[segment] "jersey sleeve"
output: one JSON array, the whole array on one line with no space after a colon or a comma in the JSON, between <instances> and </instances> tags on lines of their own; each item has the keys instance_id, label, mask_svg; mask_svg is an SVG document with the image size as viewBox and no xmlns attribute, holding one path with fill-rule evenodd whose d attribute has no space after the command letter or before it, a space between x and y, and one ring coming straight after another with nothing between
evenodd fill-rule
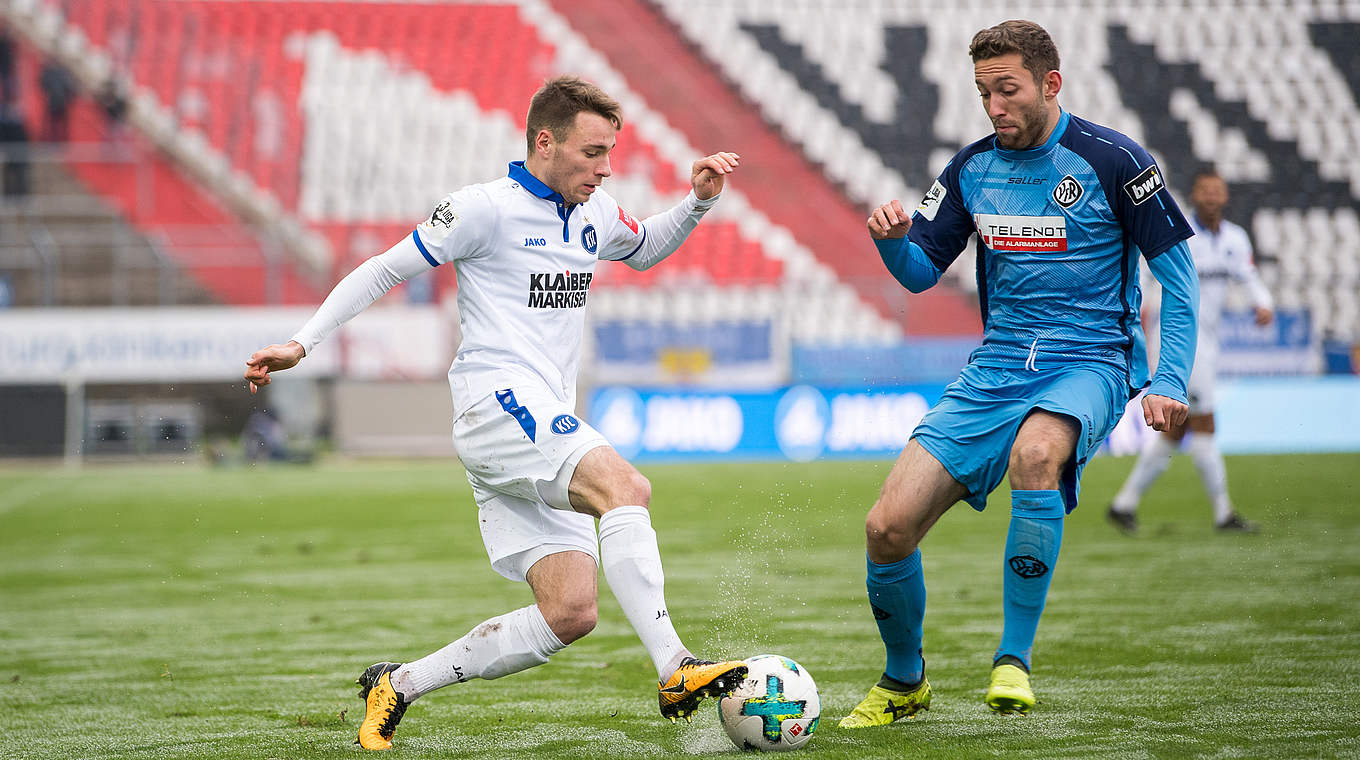
<instances>
[{"instance_id":1,"label":"jersey sleeve","mask_svg":"<svg viewBox=\"0 0 1360 760\"><path fill-rule=\"evenodd\" d=\"M1193 232L1166 185L1164 175L1149 153L1135 142L1127 140L1109 151L1115 158L1111 186L1106 189L1111 194L1110 205L1126 235L1137 245L1147 259L1155 258L1179 242L1192 236Z\"/></svg>"},{"instance_id":2,"label":"jersey sleeve","mask_svg":"<svg viewBox=\"0 0 1360 760\"><path fill-rule=\"evenodd\" d=\"M919 246L939 271L944 272L963 250L974 231L972 218L964 204L959 182L960 159L956 156L939 176L912 214L912 226L908 233L909 241Z\"/></svg>"},{"instance_id":3,"label":"jersey sleeve","mask_svg":"<svg viewBox=\"0 0 1360 760\"><path fill-rule=\"evenodd\" d=\"M1237 255L1232 257L1229 262L1232 276L1246 287L1253 306L1257 308L1274 309L1274 303L1270 292L1262 280L1254 264L1254 252L1250 238L1245 229L1237 228L1237 233L1239 240Z\"/></svg>"},{"instance_id":4,"label":"jersey sleeve","mask_svg":"<svg viewBox=\"0 0 1360 760\"><path fill-rule=\"evenodd\" d=\"M469 187L446 196L440 201L427 219L416 226L411 238L431 268L460 259L474 258L485 254L497 220L495 210L485 192L479 188Z\"/></svg>"},{"instance_id":5,"label":"jersey sleeve","mask_svg":"<svg viewBox=\"0 0 1360 760\"><path fill-rule=\"evenodd\" d=\"M627 259L641 249L648 236L648 231L643 222L632 216L610 197L606 214L610 216L603 224L602 237L598 256L600 260L618 261Z\"/></svg>"}]
</instances>

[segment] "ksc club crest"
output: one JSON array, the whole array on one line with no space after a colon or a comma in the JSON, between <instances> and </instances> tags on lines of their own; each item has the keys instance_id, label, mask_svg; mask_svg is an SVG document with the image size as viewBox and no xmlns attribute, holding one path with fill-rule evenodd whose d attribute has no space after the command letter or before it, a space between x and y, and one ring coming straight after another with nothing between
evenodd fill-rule
<instances>
[{"instance_id":1,"label":"ksc club crest","mask_svg":"<svg viewBox=\"0 0 1360 760\"><path fill-rule=\"evenodd\" d=\"M581 242L584 249L591 254L597 254L598 243L596 230L592 224L587 224L583 229L581 235Z\"/></svg>"}]
</instances>

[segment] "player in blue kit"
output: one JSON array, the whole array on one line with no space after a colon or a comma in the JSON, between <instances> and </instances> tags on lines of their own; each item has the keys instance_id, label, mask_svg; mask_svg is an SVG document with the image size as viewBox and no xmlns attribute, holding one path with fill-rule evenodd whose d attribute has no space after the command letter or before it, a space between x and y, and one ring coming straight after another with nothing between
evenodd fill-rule
<instances>
[{"instance_id":1,"label":"player in blue kit","mask_svg":"<svg viewBox=\"0 0 1360 760\"><path fill-rule=\"evenodd\" d=\"M1057 49L1045 30L1030 21L1008 21L975 34L970 47L977 87L995 132L956 154L910 217L896 200L875 209L867 224L886 267L905 288L916 293L933 286L975 233L977 237L977 275L984 327L983 344L913 433L866 518L868 595L887 654L883 677L840 726L854 728L887 724L929 707L931 696L921 648L926 595L919 544L931 526L960 499L978 510L1009 470L1011 517L1003 564L1003 635L993 658L986 703L997 712L1028 712L1036 702L1029 680L1032 646L1059 551L1065 516L1077 505L1080 474L1086 461L1113 429L1128 401L1144 386L1144 420L1159 432L1187 419L1186 384L1194 358L1198 291L1193 263L1185 241L1192 233L1148 152L1123 134L1072 116L1057 105L1062 82ZM1164 287L1159 366L1150 379L1140 318L1139 254Z\"/></svg>"}]
</instances>

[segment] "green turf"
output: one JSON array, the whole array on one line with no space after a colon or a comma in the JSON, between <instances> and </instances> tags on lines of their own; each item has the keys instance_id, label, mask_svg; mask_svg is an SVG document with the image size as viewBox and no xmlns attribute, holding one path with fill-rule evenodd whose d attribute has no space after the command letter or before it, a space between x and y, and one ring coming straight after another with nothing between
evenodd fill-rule
<instances>
[{"instance_id":1,"label":"green turf","mask_svg":"<svg viewBox=\"0 0 1360 760\"><path fill-rule=\"evenodd\" d=\"M1029 718L992 716L980 701L1000 624L1000 553L1008 516L1004 491L984 515L960 506L944 517L923 545L930 590L925 649L936 701L925 717L878 730L848 732L835 726L877 677L883 654L863 590L863 517L889 463L649 467L672 614L689 647L704 655L743 656L772 651L798 659L819 682L825 717L804 756L832 758L1360 757L1360 456L1231 457L1228 468L1239 508L1265 527L1261 536L1216 535L1190 463L1179 458L1143 505L1144 534L1126 539L1103 522L1103 508L1132 461L1099 459L1088 468L1083 507L1071 518L1035 654L1034 684L1041 703ZM187 466L0 469L0 758L335 758L361 755L350 743L362 710L351 681L376 659L413 659L443 645L483 619L530 602L526 587L499 579L485 563L468 487L455 463L329 462L318 467L209 470ZM656 711L654 672L612 597L605 593L598 629L541 668L504 679L451 687L417 702L401 725L394 756L409 758L663 757L733 752L708 705L693 726L663 724Z\"/></svg>"}]
</instances>

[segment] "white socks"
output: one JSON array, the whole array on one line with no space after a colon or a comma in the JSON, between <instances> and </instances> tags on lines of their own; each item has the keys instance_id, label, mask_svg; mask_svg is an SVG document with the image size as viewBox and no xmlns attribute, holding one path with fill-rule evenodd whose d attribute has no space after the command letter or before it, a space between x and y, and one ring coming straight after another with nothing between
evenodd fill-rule
<instances>
[{"instance_id":1,"label":"white socks","mask_svg":"<svg viewBox=\"0 0 1360 760\"><path fill-rule=\"evenodd\" d=\"M565 647L548 625L536 604L484 621L461 638L425 657L401 666L391 674L392 685L408 703L435 689L476 678L494 679L546 663L551 655ZM672 673L682 657L689 655L672 625L664 598L664 579L656 539L646 507L625 505L607 512L599 521L601 560L607 581L658 670L658 677Z\"/></svg>"},{"instance_id":2,"label":"white socks","mask_svg":"<svg viewBox=\"0 0 1360 760\"><path fill-rule=\"evenodd\" d=\"M1112 502L1112 508L1116 511L1130 514L1135 511L1143 494L1169 466L1171 458L1177 447L1176 443L1171 441L1164 435L1157 433L1147 442L1139 456L1133 470Z\"/></svg>"},{"instance_id":3,"label":"white socks","mask_svg":"<svg viewBox=\"0 0 1360 760\"><path fill-rule=\"evenodd\" d=\"M392 686L409 702L435 689L474 678L494 679L546 663L551 655L565 646L552 631L536 604L484 621L458 640L423 658L403 665L391 674Z\"/></svg>"},{"instance_id":4,"label":"white socks","mask_svg":"<svg viewBox=\"0 0 1360 760\"><path fill-rule=\"evenodd\" d=\"M659 678L670 674L681 657L689 654L680 640L670 619L664 597L664 579L655 532L652 527L648 510L641 506L623 506L608 511L599 520L599 534L601 561L606 580L635 631L654 662Z\"/></svg>"},{"instance_id":5,"label":"white socks","mask_svg":"<svg viewBox=\"0 0 1360 760\"><path fill-rule=\"evenodd\" d=\"M1225 462L1212 435L1192 435L1188 445L1188 452L1198 471L1206 493L1213 507L1215 525L1225 522L1232 514L1232 508L1228 497Z\"/></svg>"},{"instance_id":6,"label":"white socks","mask_svg":"<svg viewBox=\"0 0 1360 760\"><path fill-rule=\"evenodd\" d=\"M1187 451L1198 471L1206 493L1212 505L1215 524L1221 524L1233 514L1227 491L1225 463L1212 434L1192 433L1186 445ZM1159 434L1152 437L1141 453L1133 470L1112 502L1112 508L1118 512L1133 513L1145 491L1167 468L1178 445Z\"/></svg>"}]
</instances>

